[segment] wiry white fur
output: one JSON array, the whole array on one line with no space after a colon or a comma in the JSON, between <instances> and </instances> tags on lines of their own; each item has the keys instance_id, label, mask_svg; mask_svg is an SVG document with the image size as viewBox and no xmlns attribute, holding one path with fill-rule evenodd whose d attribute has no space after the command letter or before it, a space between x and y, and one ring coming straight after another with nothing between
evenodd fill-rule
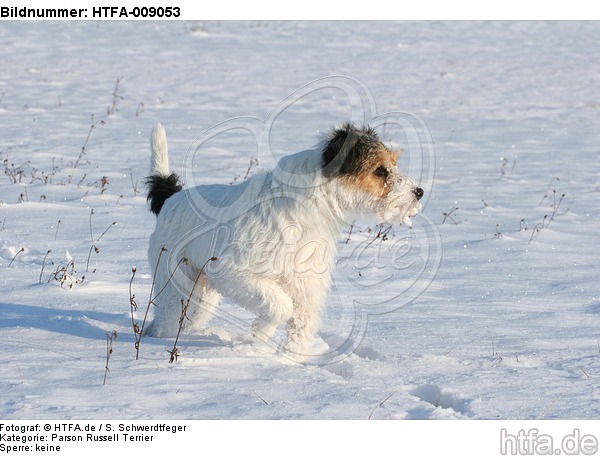
<instances>
[{"instance_id":1,"label":"wiry white fur","mask_svg":"<svg viewBox=\"0 0 600 456\"><path fill-rule=\"evenodd\" d=\"M307 345L316 333L330 283L337 241L342 225L350 213L384 213L387 206L381 200L375 204L372 195L350 188L339 178L326 178L321 174L323 142L316 148L282 158L273 171L257 174L239 185L206 185L180 191L166 200L158 216L156 228L150 239L149 260L155 273L154 320L147 333L160 337L174 337L178 330L183 302L191 298L187 326L200 329L215 312L222 294L258 315L253 324L253 335L267 341L280 323L287 322L287 350L300 359L306 354ZM164 173L168 159L165 130L158 126L152 133L152 159L154 173ZM397 200L389 202L391 218L412 211L417 203L413 195L410 204L413 209L402 210ZM163 246L168 249L160 254Z\"/></svg>"},{"instance_id":2,"label":"wiry white fur","mask_svg":"<svg viewBox=\"0 0 600 456\"><path fill-rule=\"evenodd\" d=\"M153 129L151 135L151 175L156 175L169 176L168 147L166 133L164 128L161 124L157 124Z\"/></svg>"}]
</instances>

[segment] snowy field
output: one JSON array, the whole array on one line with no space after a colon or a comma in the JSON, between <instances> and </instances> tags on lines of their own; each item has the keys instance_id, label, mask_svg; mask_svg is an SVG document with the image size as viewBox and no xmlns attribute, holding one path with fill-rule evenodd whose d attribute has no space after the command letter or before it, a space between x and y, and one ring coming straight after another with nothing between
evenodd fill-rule
<instances>
[{"instance_id":1,"label":"snowy field","mask_svg":"<svg viewBox=\"0 0 600 456\"><path fill-rule=\"evenodd\" d=\"M4 357L0 377L0 416L4 419L532 419L591 419L600 417L600 251L600 24L591 22L411 23L326 22L103 22L0 22L0 161L0 346ZM293 363L270 347L251 342L248 327L251 317L226 300L219 315L203 333L183 333L178 342L179 360L168 363L175 340L143 338L136 361L129 289L133 266L137 269L132 286L138 308L134 321L142 321L152 283L146 250L155 219L148 211L142 182L149 170L149 133L159 120L169 134L172 168L184 172L187 184L240 182L247 174L272 167L278 157L310 146L333 125L346 120L371 121L376 115L423 121L418 141L396 124L378 124L383 139L406 149L398 164L425 187L425 207L412 230L393 226L383 237L375 221L361 220L340 237L340 252L318 346L324 355L305 366ZM210 127L240 116L268 120L268 148L245 131L228 129L206 143L197 138ZM106 377L107 335L117 331ZM287 98L308 83L310 88Z\"/></svg>"}]
</instances>

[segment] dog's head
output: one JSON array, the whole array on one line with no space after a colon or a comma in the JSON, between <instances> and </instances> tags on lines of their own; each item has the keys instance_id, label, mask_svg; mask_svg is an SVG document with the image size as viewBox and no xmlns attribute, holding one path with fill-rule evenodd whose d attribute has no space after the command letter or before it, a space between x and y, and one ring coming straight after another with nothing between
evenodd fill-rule
<instances>
[{"instance_id":1,"label":"dog's head","mask_svg":"<svg viewBox=\"0 0 600 456\"><path fill-rule=\"evenodd\" d=\"M350 195L361 195L356 201L366 201L366 209L373 211L383 222L400 223L411 226L410 218L417 214L421 209L420 201L424 191L398 170L397 163L399 153L386 147L372 128L368 127L358 128L350 124L345 124L332 130L323 150L322 157L322 175L329 180L337 180Z\"/></svg>"}]
</instances>

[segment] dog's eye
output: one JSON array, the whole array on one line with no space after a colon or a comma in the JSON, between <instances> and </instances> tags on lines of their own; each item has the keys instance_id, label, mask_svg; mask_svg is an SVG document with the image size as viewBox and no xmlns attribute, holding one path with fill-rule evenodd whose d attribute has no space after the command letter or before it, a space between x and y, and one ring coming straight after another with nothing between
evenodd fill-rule
<instances>
[{"instance_id":1,"label":"dog's eye","mask_svg":"<svg viewBox=\"0 0 600 456\"><path fill-rule=\"evenodd\" d=\"M375 175L379 177L383 177L385 179L389 176L389 172L388 169L383 166L379 166L374 172Z\"/></svg>"}]
</instances>

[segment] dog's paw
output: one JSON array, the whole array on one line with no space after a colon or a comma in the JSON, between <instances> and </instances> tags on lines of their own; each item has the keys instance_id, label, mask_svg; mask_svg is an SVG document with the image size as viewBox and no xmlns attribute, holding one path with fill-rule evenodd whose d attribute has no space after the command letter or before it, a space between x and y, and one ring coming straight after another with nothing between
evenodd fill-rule
<instances>
[{"instance_id":1,"label":"dog's paw","mask_svg":"<svg viewBox=\"0 0 600 456\"><path fill-rule=\"evenodd\" d=\"M310 349L311 345L310 343L306 343L300 340L293 338L295 339L289 339L282 343L278 348L277 353L282 357L286 358L292 362L301 363L306 363L309 358L311 357L312 353Z\"/></svg>"}]
</instances>

